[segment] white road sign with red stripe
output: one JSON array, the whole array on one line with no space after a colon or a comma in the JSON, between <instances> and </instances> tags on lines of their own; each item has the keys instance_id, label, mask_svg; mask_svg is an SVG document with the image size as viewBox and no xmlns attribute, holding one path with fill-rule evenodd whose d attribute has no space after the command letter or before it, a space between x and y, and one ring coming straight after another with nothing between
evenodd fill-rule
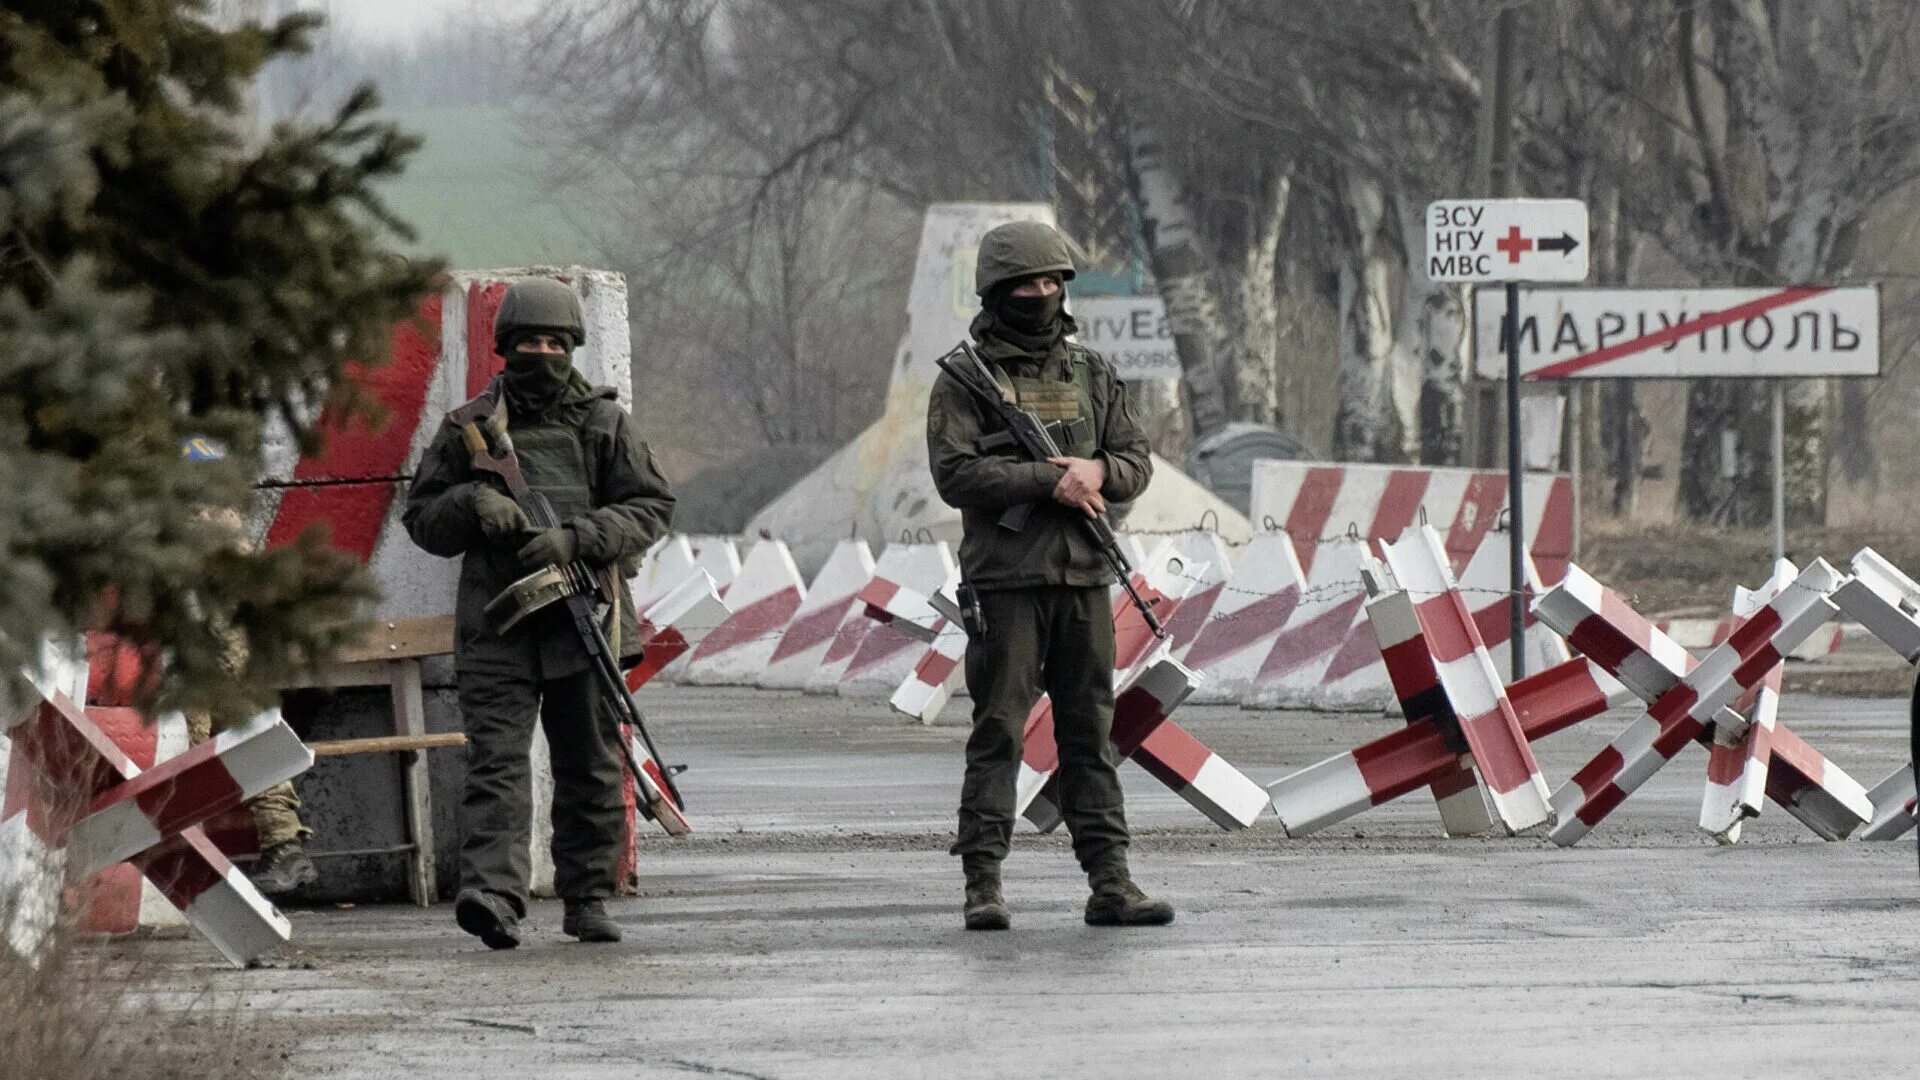
<instances>
[{"instance_id":1,"label":"white road sign with red stripe","mask_svg":"<svg viewBox=\"0 0 1920 1080\"><path fill-rule=\"evenodd\" d=\"M1483 199L1479 200L1438 200L1430 203L1426 211L1427 269L1429 279L1441 282L1583 282L1589 274L1589 219L1586 205L1578 199Z\"/></svg>"},{"instance_id":2,"label":"white road sign with red stripe","mask_svg":"<svg viewBox=\"0 0 1920 1080\"><path fill-rule=\"evenodd\" d=\"M1877 285L1843 287L1737 288L1524 288L1520 290L1519 362L1524 379L1873 376L1880 371L1880 305ZM1475 297L1474 348L1479 373L1488 379L1505 377L1506 290L1480 290Z\"/></svg>"}]
</instances>

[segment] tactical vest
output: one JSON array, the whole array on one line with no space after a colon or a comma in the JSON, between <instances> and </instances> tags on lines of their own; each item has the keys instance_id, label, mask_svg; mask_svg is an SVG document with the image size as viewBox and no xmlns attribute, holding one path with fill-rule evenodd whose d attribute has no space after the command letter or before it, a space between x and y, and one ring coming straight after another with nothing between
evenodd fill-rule
<instances>
[{"instance_id":1,"label":"tactical vest","mask_svg":"<svg viewBox=\"0 0 1920 1080\"><path fill-rule=\"evenodd\" d=\"M1098 449L1099 440L1095 425L1091 366L1082 350L1069 346L1060 362L1056 363L1051 358L1042 365L1039 376L1017 376L996 366L995 372L1003 381L1002 388L1011 390L1017 406L1050 426L1065 456L1088 458Z\"/></svg>"},{"instance_id":2,"label":"tactical vest","mask_svg":"<svg viewBox=\"0 0 1920 1080\"><path fill-rule=\"evenodd\" d=\"M516 453L529 486L544 495L563 524L579 518L592 509L592 479L578 431L572 426L551 415L534 422L512 421L511 432Z\"/></svg>"}]
</instances>

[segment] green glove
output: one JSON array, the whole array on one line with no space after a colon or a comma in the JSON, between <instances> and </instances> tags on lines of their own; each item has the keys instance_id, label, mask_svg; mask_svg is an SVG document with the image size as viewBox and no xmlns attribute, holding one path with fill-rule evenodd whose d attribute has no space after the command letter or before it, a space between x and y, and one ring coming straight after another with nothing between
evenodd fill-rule
<instances>
[{"instance_id":1,"label":"green glove","mask_svg":"<svg viewBox=\"0 0 1920 1080\"><path fill-rule=\"evenodd\" d=\"M527 568L534 569L550 565L566 565L574 560L577 547L577 539L571 530L563 526L542 531L520 549L518 556Z\"/></svg>"},{"instance_id":2,"label":"green glove","mask_svg":"<svg viewBox=\"0 0 1920 1080\"><path fill-rule=\"evenodd\" d=\"M522 509L508 496L490 487L476 485L472 497L472 507L484 534L490 538L508 536L531 529L531 523Z\"/></svg>"}]
</instances>

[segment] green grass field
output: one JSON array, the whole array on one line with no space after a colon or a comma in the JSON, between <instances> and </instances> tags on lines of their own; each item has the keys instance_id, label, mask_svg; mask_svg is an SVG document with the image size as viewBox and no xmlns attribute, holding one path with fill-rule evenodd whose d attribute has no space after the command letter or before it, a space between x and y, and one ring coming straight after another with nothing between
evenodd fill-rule
<instances>
[{"instance_id":1,"label":"green grass field","mask_svg":"<svg viewBox=\"0 0 1920 1080\"><path fill-rule=\"evenodd\" d=\"M426 140L403 177L384 191L390 207L419 232L413 252L445 256L458 269L599 261L597 247L582 224L592 219L583 206L548 194L534 149L527 145L510 108L490 106L458 106L390 111L387 117Z\"/></svg>"}]
</instances>

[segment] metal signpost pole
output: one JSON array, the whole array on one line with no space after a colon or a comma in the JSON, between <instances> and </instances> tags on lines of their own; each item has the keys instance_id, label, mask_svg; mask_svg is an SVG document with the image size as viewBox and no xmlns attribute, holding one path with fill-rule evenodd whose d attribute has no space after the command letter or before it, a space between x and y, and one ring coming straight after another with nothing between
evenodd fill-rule
<instances>
[{"instance_id":1,"label":"metal signpost pole","mask_svg":"<svg viewBox=\"0 0 1920 1080\"><path fill-rule=\"evenodd\" d=\"M1784 470L1784 380L1776 378L1769 380L1771 391L1771 450L1773 553L1776 564L1785 557L1784 498L1785 483Z\"/></svg>"},{"instance_id":2,"label":"metal signpost pole","mask_svg":"<svg viewBox=\"0 0 1920 1080\"><path fill-rule=\"evenodd\" d=\"M1507 312L1507 363L1506 386L1509 530L1510 558L1510 650L1513 681L1526 677L1524 619L1526 610L1524 561L1526 556L1523 499L1524 484L1520 404L1520 315L1518 282L1509 280L1506 284Z\"/></svg>"}]
</instances>

